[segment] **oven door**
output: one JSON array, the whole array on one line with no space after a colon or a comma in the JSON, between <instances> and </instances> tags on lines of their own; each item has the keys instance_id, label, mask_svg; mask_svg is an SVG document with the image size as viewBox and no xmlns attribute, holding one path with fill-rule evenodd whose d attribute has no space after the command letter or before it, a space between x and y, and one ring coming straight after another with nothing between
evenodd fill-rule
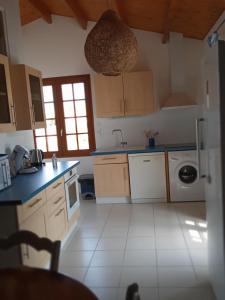
<instances>
[{"instance_id":1,"label":"oven door","mask_svg":"<svg viewBox=\"0 0 225 300\"><path fill-rule=\"evenodd\" d=\"M79 207L80 205L79 196L78 177L80 176L76 175L74 176L66 182L65 183L66 200L67 204L67 209L68 219L72 218L71 217Z\"/></svg>"}]
</instances>

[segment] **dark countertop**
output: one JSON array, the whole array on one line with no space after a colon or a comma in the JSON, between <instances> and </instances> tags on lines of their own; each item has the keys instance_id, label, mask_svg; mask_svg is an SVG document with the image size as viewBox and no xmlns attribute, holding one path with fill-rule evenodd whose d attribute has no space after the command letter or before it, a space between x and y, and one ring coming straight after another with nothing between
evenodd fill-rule
<instances>
[{"instance_id":1,"label":"dark countertop","mask_svg":"<svg viewBox=\"0 0 225 300\"><path fill-rule=\"evenodd\" d=\"M196 146L193 142L189 144L174 144L160 145L153 147L148 147L140 146L134 147L136 146L130 147L128 146L124 148L115 147L115 148L101 148L91 153L92 156L103 155L124 154L122 153L128 154L149 153L160 152L164 152L183 151L187 151L196 150Z\"/></svg>"},{"instance_id":2,"label":"dark countertop","mask_svg":"<svg viewBox=\"0 0 225 300\"><path fill-rule=\"evenodd\" d=\"M46 162L46 164L42 166L38 172L31 174L22 175L18 175L16 178L12 179L12 185L6 189L0 192L0 205L20 205L24 203L30 199L51 184L70 170L75 166L79 165L80 161L58 161L58 166L55 170L52 166L52 162Z\"/></svg>"}]
</instances>

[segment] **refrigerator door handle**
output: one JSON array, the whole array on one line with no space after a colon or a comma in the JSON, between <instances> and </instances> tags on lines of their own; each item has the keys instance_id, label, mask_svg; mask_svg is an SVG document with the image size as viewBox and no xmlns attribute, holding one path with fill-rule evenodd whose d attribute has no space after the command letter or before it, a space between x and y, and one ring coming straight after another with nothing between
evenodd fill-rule
<instances>
[{"instance_id":1,"label":"refrigerator door handle","mask_svg":"<svg viewBox=\"0 0 225 300\"><path fill-rule=\"evenodd\" d=\"M206 120L203 118L197 118L196 121L196 144L197 156L198 172L198 179L204 178L207 176L203 174L202 175L201 164L201 148L200 131L200 123L204 122Z\"/></svg>"}]
</instances>

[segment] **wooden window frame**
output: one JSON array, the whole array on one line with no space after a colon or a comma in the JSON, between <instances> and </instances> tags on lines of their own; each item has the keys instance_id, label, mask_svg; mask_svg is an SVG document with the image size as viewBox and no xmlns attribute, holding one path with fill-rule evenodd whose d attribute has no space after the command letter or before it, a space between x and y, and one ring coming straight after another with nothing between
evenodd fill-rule
<instances>
[{"instance_id":1,"label":"wooden window frame","mask_svg":"<svg viewBox=\"0 0 225 300\"><path fill-rule=\"evenodd\" d=\"M84 75L64 76L60 77L44 78L43 81L43 86L51 85L53 89L54 104L55 110L55 116L57 133L58 145L58 151L50 152L44 152L45 158L51 158L54 152L59 158L70 157L74 157L89 156L92 151L96 150L95 133L94 128L93 107L92 103L91 82L89 73ZM84 83L85 93L85 98L86 106L88 131L89 143L89 149L83 150L67 150L66 137L65 122L63 106L62 94L61 85L63 84L78 83L82 82ZM35 147L37 147L36 141L35 130L34 135ZM63 130L63 136L61 136L61 130ZM45 137L50 136L46 135Z\"/></svg>"}]
</instances>

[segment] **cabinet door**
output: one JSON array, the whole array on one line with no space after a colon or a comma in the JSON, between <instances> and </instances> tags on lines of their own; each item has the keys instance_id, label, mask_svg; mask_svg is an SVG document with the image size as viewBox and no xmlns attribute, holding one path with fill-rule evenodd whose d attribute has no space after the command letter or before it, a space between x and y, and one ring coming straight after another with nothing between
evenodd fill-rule
<instances>
[{"instance_id":1,"label":"cabinet door","mask_svg":"<svg viewBox=\"0 0 225 300\"><path fill-rule=\"evenodd\" d=\"M104 165L94 165L94 174L95 188L95 192L97 197L122 197L129 196L130 194L129 181L128 164L106 164Z\"/></svg>"},{"instance_id":2,"label":"cabinet door","mask_svg":"<svg viewBox=\"0 0 225 300\"><path fill-rule=\"evenodd\" d=\"M65 200L63 204L56 209L52 215L48 218L47 223L47 237L52 240L54 241L57 240L62 240L65 235L67 231L68 226L67 215L66 201Z\"/></svg>"},{"instance_id":3,"label":"cabinet door","mask_svg":"<svg viewBox=\"0 0 225 300\"><path fill-rule=\"evenodd\" d=\"M162 199L166 200L166 186L165 163L165 158L164 154L154 154L152 155L129 156L129 169L130 173L131 195L132 199L153 199L158 200Z\"/></svg>"},{"instance_id":4,"label":"cabinet door","mask_svg":"<svg viewBox=\"0 0 225 300\"><path fill-rule=\"evenodd\" d=\"M31 115L33 129L42 128L46 127L45 126L45 118L43 101L42 84L41 72L38 71L29 67L26 67L28 86L29 86L28 95L28 96L30 100L31 111L32 117Z\"/></svg>"},{"instance_id":5,"label":"cabinet door","mask_svg":"<svg viewBox=\"0 0 225 300\"><path fill-rule=\"evenodd\" d=\"M105 117L122 116L124 115L124 111L123 90L122 77L121 75L117 76L109 76L97 75L95 78L96 105L96 116L99 117Z\"/></svg>"},{"instance_id":6,"label":"cabinet door","mask_svg":"<svg viewBox=\"0 0 225 300\"><path fill-rule=\"evenodd\" d=\"M11 84L8 58L5 56L0 54L0 132L4 132L11 131L15 130L16 121L15 116L15 112L12 97Z\"/></svg>"},{"instance_id":7,"label":"cabinet door","mask_svg":"<svg viewBox=\"0 0 225 300\"><path fill-rule=\"evenodd\" d=\"M154 103L153 84L153 79L151 71L145 71L143 72L138 72L124 73L123 76L124 91L125 111L125 116L140 115L146 115L154 112L155 107Z\"/></svg>"},{"instance_id":8,"label":"cabinet door","mask_svg":"<svg viewBox=\"0 0 225 300\"><path fill-rule=\"evenodd\" d=\"M45 206L42 206L42 207L29 217L26 221L19 225L20 230L28 230L33 232L39 236L42 237L46 237L46 233L45 212ZM50 256L46 251L37 251L31 247L27 246L28 245L23 245L22 248L22 260L24 265L35 267L44 267L47 262Z\"/></svg>"}]
</instances>

